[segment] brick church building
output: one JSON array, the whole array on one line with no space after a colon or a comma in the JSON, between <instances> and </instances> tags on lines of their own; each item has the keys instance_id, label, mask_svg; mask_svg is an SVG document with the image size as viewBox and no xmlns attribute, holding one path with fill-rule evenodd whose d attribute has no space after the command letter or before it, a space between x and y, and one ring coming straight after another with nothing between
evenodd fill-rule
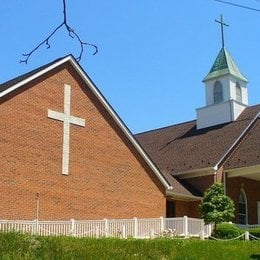
<instances>
[{"instance_id":1,"label":"brick church building","mask_svg":"<svg viewBox=\"0 0 260 260\"><path fill-rule=\"evenodd\" d=\"M241 73L227 50L223 47L220 51L209 73L205 78L206 106L197 109L197 120L133 135L86 73L71 55L67 56L0 85L0 113L1 119L0 128L1 132L0 143L0 219L35 219L38 213L40 220L55 220L80 219L168 217L182 216L199 217L198 205L202 198L203 192L215 182L223 182L226 194L233 198L236 208L236 216L233 222L255 224L260 222L260 105L248 106L247 89L247 80Z\"/></svg>"}]
</instances>

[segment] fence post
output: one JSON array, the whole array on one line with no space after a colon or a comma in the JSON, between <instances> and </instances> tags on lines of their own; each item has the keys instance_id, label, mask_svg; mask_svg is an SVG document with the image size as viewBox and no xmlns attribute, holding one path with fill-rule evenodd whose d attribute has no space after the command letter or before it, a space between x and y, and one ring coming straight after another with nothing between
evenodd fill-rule
<instances>
[{"instance_id":1,"label":"fence post","mask_svg":"<svg viewBox=\"0 0 260 260\"><path fill-rule=\"evenodd\" d=\"M212 232L212 230L213 224L208 224L208 236L211 236Z\"/></svg>"},{"instance_id":2,"label":"fence post","mask_svg":"<svg viewBox=\"0 0 260 260\"><path fill-rule=\"evenodd\" d=\"M133 218L134 222L134 238L137 238L138 236L138 222L136 217Z\"/></svg>"},{"instance_id":3,"label":"fence post","mask_svg":"<svg viewBox=\"0 0 260 260\"><path fill-rule=\"evenodd\" d=\"M162 234L164 231L164 219L161 215L160 220L160 230Z\"/></svg>"},{"instance_id":4,"label":"fence post","mask_svg":"<svg viewBox=\"0 0 260 260\"><path fill-rule=\"evenodd\" d=\"M98 238L99 238L99 228L96 224L95 229L95 237Z\"/></svg>"},{"instance_id":5,"label":"fence post","mask_svg":"<svg viewBox=\"0 0 260 260\"><path fill-rule=\"evenodd\" d=\"M249 232L247 231L245 231L245 240L250 240L249 236Z\"/></svg>"},{"instance_id":6,"label":"fence post","mask_svg":"<svg viewBox=\"0 0 260 260\"><path fill-rule=\"evenodd\" d=\"M154 239L155 235L154 229L151 229L150 232L150 239Z\"/></svg>"},{"instance_id":7,"label":"fence post","mask_svg":"<svg viewBox=\"0 0 260 260\"><path fill-rule=\"evenodd\" d=\"M204 225L204 221L202 218L201 222L200 235L200 239L203 240L204 240L204 229L205 223Z\"/></svg>"},{"instance_id":8,"label":"fence post","mask_svg":"<svg viewBox=\"0 0 260 260\"><path fill-rule=\"evenodd\" d=\"M34 235L38 235L39 227L39 223L38 219L35 219L34 221L35 225L34 223L33 233Z\"/></svg>"},{"instance_id":9,"label":"fence post","mask_svg":"<svg viewBox=\"0 0 260 260\"><path fill-rule=\"evenodd\" d=\"M71 227L70 234L73 236L75 236L75 219L71 219Z\"/></svg>"},{"instance_id":10,"label":"fence post","mask_svg":"<svg viewBox=\"0 0 260 260\"><path fill-rule=\"evenodd\" d=\"M125 239L126 237L126 228L124 224L122 227L121 234L121 238Z\"/></svg>"},{"instance_id":11,"label":"fence post","mask_svg":"<svg viewBox=\"0 0 260 260\"><path fill-rule=\"evenodd\" d=\"M108 219L105 218L104 221L105 227L104 231L105 229L105 237L108 237L109 236L109 232Z\"/></svg>"},{"instance_id":12,"label":"fence post","mask_svg":"<svg viewBox=\"0 0 260 260\"><path fill-rule=\"evenodd\" d=\"M183 218L183 228L184 236L187 237L188 237L188 218L189 217L185 216Z\"/></svg>"}]
</instances>

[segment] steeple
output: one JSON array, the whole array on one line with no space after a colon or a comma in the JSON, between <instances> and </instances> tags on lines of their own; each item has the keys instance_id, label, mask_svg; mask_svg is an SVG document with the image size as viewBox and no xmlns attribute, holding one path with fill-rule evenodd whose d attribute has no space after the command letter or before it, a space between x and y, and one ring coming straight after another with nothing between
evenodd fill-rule
<instances>
[{"instance_id":1,"label":"steeple","mask_svg":"<svg viewBox=\"0 0 260 260\"><path fill-rule=\"evenodd\" d=\"M247 82L247 80L242 74L238 68L236 64L229 53L225 47L224 36L224 26L228 27L229 25L224 22L222 14L220 16L220 21L216 20L214 21L221 25L221 37L222 47L213 65L208 74L204 79L203 82L205 82L208 80L220 77L229 74L240 80Z\"/></svg>"},{"instance_id":2,"label":"steeple","mask_svg":"<svg viewBox=\"0 0 260 260\"><path fill-rule=\"evenodd\" d=\"M247 80L240 71L236 64L229 53L226 49L225 47L222 47L215 61L208 74L203 80L204 83L208 80L220 77L229 74L240 80L247 82L249 82Z\"/></svg>"},{"instance_id":3,"label":"steeple","mask_svg":"<svg viewBox=\"0 0 260 260\"><path fill-rule=\"evenodd\" d=\"M245 76L240 71L238 67L224 45L223 25L227 25L223 21L222 15L221 17L221 21L216 21L221 24L222 42L222 47L215 60L209 72L203 80L205 84L206 106L197 109L197 128L199 129L207 127L230 122L236 120L248 104L247 83L248 82Z\"/></svg>"}]
</instances>

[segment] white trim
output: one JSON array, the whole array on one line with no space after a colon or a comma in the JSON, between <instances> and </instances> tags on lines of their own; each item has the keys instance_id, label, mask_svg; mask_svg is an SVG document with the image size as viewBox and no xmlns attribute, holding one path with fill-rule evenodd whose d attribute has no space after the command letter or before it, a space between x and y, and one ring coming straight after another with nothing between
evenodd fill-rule
<instances>
[{"instance_id":1,"label":"white trim","mask_svg":"<svg viewBox=\"0 0 260 260\"><path fill-rule=\"evenodd\" d=\"M191 195L188 195L172 191L168 191L167 190L166 195L169 196L174 199L175 198L179 200L188 201L200 201L204 198L203 197Z\"/></svg>"},{"instance_id":2,"label":"white trim","mask_svg":"<svg viewBox=\"0 0 260 260\"><path fill-rule=\"evenodd\" d=\"M183 179L191 178L196 177L211 175L214 175L216 171L215 170L214 168L210 167L206 168L196 169L193 170L181 172L175 173L174 176L178 176L178 178Z\"/></svg>"},{"instance_id":3,"label":"white trim","mask_svg":"<svg viewBox=\"0 0 260 260\"><path fill-rule=\"evenodd\" d=\"M243 177L248 178L248 175L257 174L260 172L260 164L256 165L245 167L234 168L229 170L225 170L226 174L227 172L227 177L230 178L239 177Z\"/></svg>"},{"instance_id":4,"label":"white trim","mask_svg":"<svg viewBox=\"0 0 260 260\"><path fill-rule=\"evenodd\" d=\"M24 80L21 81L5 90L0 93L0 98L8 94L26 84L37 78L46 73L59 66L67 61L69 61L71 58L71 56L68 56L58 61L44 69L36 73L29 77Z\"/></svg>"},{"instance_id":5,"label":"white trim","mask_svg":"<svg viewBox=\"0 0 260 260\"><path fill-rule=\"evenodd\" d=\"M164 187L168 190L172 190L174 188L170 184L161 173L145 152L134 138L131 133L124 124L96 87L90 79L79 65L71 55L70 55L58 61L44 69L27 78L16 84L12 86L0 93L0 97L4 96L35 79L52 70L64 63L69 61L74 68L79 74L85 82L105 108L112 117L123 132L145 161L160 181Z\"/></svg>"}]
</instances>

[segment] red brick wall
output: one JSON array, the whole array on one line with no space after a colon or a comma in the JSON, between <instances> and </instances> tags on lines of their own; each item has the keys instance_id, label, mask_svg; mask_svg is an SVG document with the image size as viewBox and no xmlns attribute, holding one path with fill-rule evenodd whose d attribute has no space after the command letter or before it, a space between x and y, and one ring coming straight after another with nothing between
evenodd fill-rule
<instances>
[{"instance_id":1,"label":"red brick wall","mask_svg":"<svg viewBox=\"0 0 260 260\"><path fill-rule=\"evenodd\" d=\"M0 206L0 219L36 219L36 192L40 193L40 204L39 219L44 220L67 219L130 218L135 217L152 217L165 216L165 200L162 187L151 171L137 153L107 112L70 66L67 64L31 83L0 101L1 106L0 115L1 120L0 129L1 133L0 142L0 169L1 173L0 184L1 201ZM70 172L68 176L61 175L63 123L47 117L47 109L63 112L64 88L65 83L71 85L72 90L71 101L71 114L86 119L86 127L70 126Z\"/></svg>"},{"instance_id":2,"label":"red brick wall","mask_svg":"<svg viewBox=\"0 0 260 260\"><path fill-rule=\"evenodd\" d=\"M226 183L226 187L227 195L231 197L235 204L236 209L235 220L234 222L238 222L238 205L239 195L241 188L243 188L246 194L248 206L248 220L249 224L257 224L257 201L260 201L260 181L257 181L249 179L239 177L237 178L227 178Z\"/></svg>"},{"instance_id":3,"label":"red brick wall","mask_svg":"<svg viewBox=\"0 0 260 260\"><path fill-rule=\"evenodd\" d=\"M177 201L175 202L176 210L175 208L176 216L177 217L181 217L186 216L196 218L200 218L200 215L198 206L200 202L196 201L196 202Z\"/></svg>"}]
</instances>

